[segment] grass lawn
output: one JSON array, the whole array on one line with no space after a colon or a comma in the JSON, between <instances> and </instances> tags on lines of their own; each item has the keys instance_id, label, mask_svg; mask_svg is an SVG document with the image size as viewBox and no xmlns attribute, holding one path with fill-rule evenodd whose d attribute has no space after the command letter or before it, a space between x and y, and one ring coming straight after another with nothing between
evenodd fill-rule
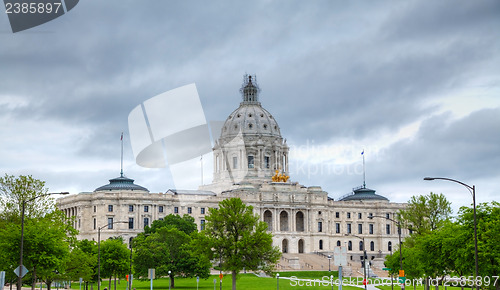
<instances>
[{"instance_id":1,"label":"grass lawn","mask_svg":"<svg viewBox=\"0 0 500 290\"><path fill-rule=\"evenodd\" d=\"M279 286L280 290L285 289L332 289L331 284L315 282L315 284L305 281L291 280L286 278L294 276L300 279L315 279L322 282L322 277L333 275L335 280L338 276L337 272L319 271L299 271L295 272L280 272ZM277 288L277 278L261 278L251 274L239 274L237 282L237 289L241 290L260 289L264 290ZM196 278L175 278L175 289L197 289ZM207 279L200 279L198 289L214 289L214 279L216 279L216 289L219 290L219 281L218 276L211 276ZM168 289L169 283L169 278L153 279L153 289ZM133 287L137 290L146 290L150 289L150 280L145 281L133 280ZM222 289L231 289L232 278L229 274L224 276L222 285ZM127 281L121 280L117 286L117 290L125 290ZM343 289L348 290L360 290L361 288L350 286L344 286ZM101 290L108 287L108 280L103 280L101 286ZM72 289L79 289L79 283L72 283ZM112 288L107 290L114 290L113 281L112 282ZM339 289L334 283L333 289ZM94 284L94 290L98 289Z\"/></svg>"}]
</instances>

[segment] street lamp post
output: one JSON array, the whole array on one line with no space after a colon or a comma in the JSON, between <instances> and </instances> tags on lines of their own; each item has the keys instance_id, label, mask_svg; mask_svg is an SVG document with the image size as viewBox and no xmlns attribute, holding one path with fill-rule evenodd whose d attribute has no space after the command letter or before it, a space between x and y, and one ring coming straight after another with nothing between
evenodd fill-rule
<instances>
[{"instance_id":1,"label":"street lamp post","mask_svg":"<svg viewBox=\"0 0 500 290\"><path fill-rule=\"evenodd\" d=\"M101 229L102 229L108 226L119 223L129 223L125 221L118 221L116 222L112 222L102 226L98 228L98 282L98 290L100 290L100 281L101 283L100 274L100 235Z\"/></svg>"},{"instance_id":2,"label":"street lamp post","mask_svg":"<svg viewBox=\"0 0 500 290\"><path fill-rule=\"evenodd\" d=\"M131 238L129 242L130 252L130 264L128 282L129 286L129 290L132 290L132 246L133 238Z\"/></svg>"},{"instance_id":3,"label":"street lamp post","mask_svg":"<svg viewBox=\"0 0 500 290\"><path fill-rule=\"evenodd\" d=\"M400 266L400 270L403 270L402 253L402 248L401 229L401 225L400 221L397 221L388 217L372 215L368 216L369 219L373 219L375 217L380 218L384 218L393 222L397 224L398 230L399 248L399 254ZM405 283L402 283L401 285L401 289L405 289ZM392 248L391 251L392 253Z\"/></svg>"},{"instance_id":4,"label":"street lamp post","mask_svg":"<svg viewBox=\"0 0 500 290\"><path fill-rule=\"evenodd\" d=\"M20 258L19 267L18 286L18 290L21 290L22 286L23 259L24 229L24 223L25 209L26 203L27 203L36 199L42 197L50 195L59 194L66 195L70 193L68 192L59 192L55 193L47 193L36 196L28 200L23 200L22 203L21 224L21 230L20 251Z\"/></svg>"},{"instance_id":5,"label":"street lamp post","mask_svg":"<svg viewBox=\"0 0 500 290\"><path fill-rule=\"evenodd\" d=\"M330 273L331 269L331 259L332 259L331 255L328 255L329 266L329 270L328 270Z\"/></svg>"},{"instance_id":6,"label":"street lamp post","mask_svg":"<svg viewBox=\"0 0 500 290\"><path fill-rule=\"evenodd\" d=\"M476 206L475 189L475 185L471 186L460 181L453 179L441 177L426 177L423 179L427 181L438 180L444 180L454 182L462 185L468 189L472 196L473 200L473 206L474 228L474 235L475 257L475 275L474 280L475 282L478 276L478 258L477 225ZM476 290L479 290L479 287L476 283Z\"/></svg>"},{"instance_id":7,"label":"street lamp post","mask_svg":"<svg viewBox=\"0 0 500 290\"><path fill-rule=\"evenodd\" d=\"M367 286L368 282L367 277L366 260L367 257L366 252L365 245L365 241L364 237L361 237L356 235L350 234L346 234L346 236L352 236L358 238L362 240L363 248L363 259L364 277L364 289L367 290Z\"/></svg>"}]
</instances>

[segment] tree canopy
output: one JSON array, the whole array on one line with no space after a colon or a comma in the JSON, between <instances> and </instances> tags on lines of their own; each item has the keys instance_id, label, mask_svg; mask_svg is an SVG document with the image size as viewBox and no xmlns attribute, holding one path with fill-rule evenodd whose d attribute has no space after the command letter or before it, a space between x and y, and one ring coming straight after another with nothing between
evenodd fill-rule
<instances>
[{"instance_id":1,"label":"tree canopy","mask_svg":"<svg viewBox=\"0 0 500 290\"><path fill-rule=\"evenodd\" d=\"M135 250L133 259L134 265L134 271L137 276L147 277L147 272L149 268L155 268L156 274L159 277L168 275L170 270L170 277L171 287L175 288L175 277L191 277L198 276L202 278L208 278L211 264L207 257L198 253L195 249L198 243L199 235L196 230L196 224L191 216L185 215L181 218L180 216L171 214L167 216L161 221L155 221L149 229L144 233L139 235L133 240L132 245Z\"/></svg>"},{"instance_id":2,"label":"tree canopy","mask_svg":"<svg viewBox=\"0 0 500 290\"><path fill-rule=\"evenodd\" d=\"M178 215L174 214L169 214L162 219L164 220L154 220L150 227L148 225L145 229L145 234L150 234L158 231L161 227L172 226L185 233L189 235L190 234L197 231L197 227L195 221L193 217L187 214L183 215L182 217Z\"/></svg>"},{"instance_id":3,"label":"tree canopy","mask_svg":"<svg viewBox=\"0 0 500 290\"><path fill-rule=\"evenodd\" d=\"M281 253L277 247L273 247L271 233L267 231L267 224L259 219L258 215L253 213L253 207L245 205L240 198L232 198L221 201L218 209L210 208L209 213L206 217L206 227L202 232L202 241L201 246L205 251L211 260L216 260L220 261L220 268L225 271L231 271L232 275L232 289L236 290L236 279L239 272L244 269L256 271L259 270L271 273L280 257Z\"/></svg>"},{"instance_id":4,"label":"tree canopy","mask_svg":"<svg viewBox=\"0 0 500 290\"><path fill-rule=\"evenodd\" d=\"M50 289L50 284L57 275L64 272L69 254L70 245L74 243L76 232L70 225L70 220L61 212L56 209L53 199L46 196L48 190L44 187L45 183L30 176L22 176L16 177L7 175L0 179L1 210L0 215L0 222L2 226L0 230L0 266L6 270L7 281L13 282L15 278L12 272L19 264L19 248L21 236L21 217L22 203L26 201L24 227L24 247L23 264L30 272L23 279L33 281L39 278L45 281Z\"/></svg>"},{"instance_id":5,"label":"tree canopy","mask_svg":"<svg viewBox=\"0 0 500 290\"><path fill-rule=\"evenodd\" d=\"M433 195L427 197L414 197L410 200L408 209L401 212L401 220L408 226L413 226L414 233L404 240L402 251L403 257L403 266L407 278L411 279L424 277L434 277L442 280L446 275L453 276L472 277L475 272L473 207L462 207L456 220L450 220L449 202L441 195ZM477 221L479 264L479 279L483 279L483 287L500 289L500 280L494 286L492 280L489 285L484 285L486 277L492 277L500 275L500 222L500 203L494 201L490 203L483 203L477 206ZM399 252L395 251L393 255L387 255L385 265L395 273L399 270ZM473 283L469 281L467 285Z\"/></svg>"}]
</instances>

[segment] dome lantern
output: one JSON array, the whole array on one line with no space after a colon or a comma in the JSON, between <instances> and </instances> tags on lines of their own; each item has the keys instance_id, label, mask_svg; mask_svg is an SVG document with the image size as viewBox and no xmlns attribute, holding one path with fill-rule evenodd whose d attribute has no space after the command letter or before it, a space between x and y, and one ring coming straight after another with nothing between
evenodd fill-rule
<instances>
[{"instance_id":1,"label":"dome lantern","mask_svg":"<svg viewBox=\"0 0 500 290\"><path fill-rule=\"evenodd\" d=\"M258 97L260 90L260 89L257 84L256 80L256 76L246 75L245 74L242 86L240 90L241 93L243 98L243 102L246 103L258 103Z\"/></svg>"}]
</instances>

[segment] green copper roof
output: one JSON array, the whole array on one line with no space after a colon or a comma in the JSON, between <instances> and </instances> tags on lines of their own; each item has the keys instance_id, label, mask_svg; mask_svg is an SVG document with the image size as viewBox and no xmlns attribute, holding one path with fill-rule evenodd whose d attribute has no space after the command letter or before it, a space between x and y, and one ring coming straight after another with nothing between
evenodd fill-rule
<instances>
[{"instance_id":1,"label":"green copper roof","mask_svg":"<svg viewBox=\"0 0 500 290\"><path fill-rule=\"evenodd\" d=\"M109 180L110 183L108 184L95 189L95 193L97 191L102 191L123 190L137 190L150 192L147 188L134 184L134 180L126 177L121 174L121 176L116 178L112 179Z\"/></svg>"},{"instance_id":2,"label":"green copper roof","mask_svg":"<svg viewBox=\"0 0 500 290\"><path fill-rule=\"evenodd\" d=\"M375 190L369 189L363 186L358 188L353 189L353 193L349 195L343 197L338 200L341 201L347 201L366 200L373 200L388 201L390 200L385 197L377 194L375 194Z\"/></svg>"}]
</instances>

